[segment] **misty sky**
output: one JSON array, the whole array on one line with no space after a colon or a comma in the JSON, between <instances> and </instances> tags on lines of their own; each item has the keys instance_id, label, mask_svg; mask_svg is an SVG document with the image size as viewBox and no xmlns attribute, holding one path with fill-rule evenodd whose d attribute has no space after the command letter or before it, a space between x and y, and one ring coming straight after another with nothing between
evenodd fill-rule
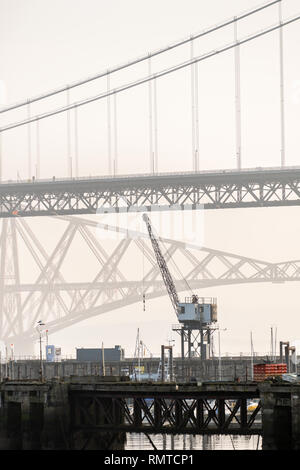
<instances>
[{"instance_id":1,"label":"misty sky","mask_svg":"<svg viewBox=\"0 0 300 470\"><path fill-rule=\"evenodd\" d=\"M0 100L2 106L51 90L139 56L225 20L259 4L253 0L196 0L130 1L114 0L0 0ZM250 352L250 330L253 334L255 350L262 353L270 351L270 326L277 327L279 341L300 339L300 311L299 284L295 282L288 284L240 285L203 290L202 295L217 296L220 326L228 330L222 333L222 352ZM241 47L242 164L244 168L278 166L280 162L280 119L279 32L275 32ZM204 246L269 261L300 259L299 236L300 230L299 207L206 211L204 217ZM154 354L159 354L160 345L176 338L176 354L180 349L180 341L170 330L176 321L169 299L165 297L148 302L144 313L140 303L93 318L49 336L50 342L62 347L62 355L75 355L75 347L90 347L122 345L128 355L134 352L137 327L145 343ZM199 138L200 169L234 168L236 164L235 154L234 53L230 51L199 64ZM158 171L192 171L191 116L191 76L188 68L157 81L158 151ZM28 154L32 161L32 177L36 170L37 148L40 154L40 178L68 176L66 114L40 122L38 148L36 124L30 126L30 148L28 144L28 125L2 135L3 179L28 179ZM149 172L149 129L148 84L117 96L117 134L118 174ZM78 113L79 176L108 174L107 101L103 100L81 108ZM298 50L300 26L298 22L284 28L284 62L287 165L299 165L300 141L299 135L300 113L300 66ZM41 218L27 221L45 246L54 246L63 228L63 222ZM276 6L240 23L238 31L241 38L278 22L278 7ZM195 42L194 53L199 55L231 42L233 38L233 28L229 27L213 35ZM190 45L152 60L153 72L189 59ZM148 64L144 63L111 78L111 88L148 75ZM70 92L70 102L105 91L107 84L105 78ZM30 113L34 115L66 104L66 93L31 106ZM0 125L27 118L27 107L0 116ZM300 12L298 0L283 0L283 17L288 18ZM128 268L128 277L140 280L142 273L142 260ZM25 255L23 262L24 281L33 274L30 264ZM71 152L74 166L74 113L71 113ZM71 259L65 270L66 277L71 276L74 269ZM84 258L78 249L75 265L78 269ZM89 263L83 275L88 280Z\"/></svg>"}]
</instances>

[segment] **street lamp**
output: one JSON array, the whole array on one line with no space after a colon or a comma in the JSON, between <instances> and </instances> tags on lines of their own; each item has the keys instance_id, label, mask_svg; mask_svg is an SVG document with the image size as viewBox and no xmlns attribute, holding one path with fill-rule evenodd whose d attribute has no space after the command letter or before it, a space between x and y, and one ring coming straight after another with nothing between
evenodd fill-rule
<instances>
[{"instance_id":1,"label":"street lamp","mask_svg":"<svg viewBox=\"0 0 300 470\"><path fill-rule=\"evenodd\" d=\"M226 331L227 329L228 328L220 329L222 328L218 328L218 335L219 351L219 381L223 380L222 379L221 361L221 354L220 337L220 331Z\"/></svg>"},{"instance_id":2,"label":"street lamp","mask_svg":"<svg viewBox=\"0 0 300 470\"><path fill-rule=\"evenodd\" d=\"M41 335L41 331L40 327L45 326L45 325L41 320L37 322L37 324L36 328L39 334L40 350L40 380L43 381L43 375L42 358L42 344Z\"/></svg>"}]
</instances>

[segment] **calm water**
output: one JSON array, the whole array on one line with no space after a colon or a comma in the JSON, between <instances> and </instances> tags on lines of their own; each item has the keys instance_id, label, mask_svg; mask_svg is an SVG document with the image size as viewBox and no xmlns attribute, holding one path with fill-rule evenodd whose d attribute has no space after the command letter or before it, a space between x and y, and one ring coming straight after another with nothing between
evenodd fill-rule
<instances>
[{"instance_id":1,"label":"calm water","mask_svg":"<svg viewBox=\"0 0 300 470\"><path fill-rule=\"evenodd\" d=\"M169 435L150 435L149 436L158 450L261 450L261 444L262 438L258 436L227 436L222 435L204 436L180 435L173 436ZM145 434L141 434L127 433L127 443L125 446L125 450L154 450L153 446Z\"/></svg>"}]
</instances>

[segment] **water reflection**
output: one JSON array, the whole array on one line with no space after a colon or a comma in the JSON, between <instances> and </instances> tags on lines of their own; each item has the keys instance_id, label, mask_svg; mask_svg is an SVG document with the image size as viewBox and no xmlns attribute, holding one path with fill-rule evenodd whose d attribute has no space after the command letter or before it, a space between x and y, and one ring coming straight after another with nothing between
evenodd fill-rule
<instances>
[{"instance_id":1,"label":"water reflection","mask_svg":"<svg viewBox=\"0 0 300 470\"><path fill-rule=\"evenodd\" d=\"M158 435L150 434L149 438L143 434L127 433L127 442L125 446L125 450L153 450L152 442L158 450L261 450L261 438L256 435L247 436L215 435L196 436L190 435Z\"/></svg>"}]
</instances>

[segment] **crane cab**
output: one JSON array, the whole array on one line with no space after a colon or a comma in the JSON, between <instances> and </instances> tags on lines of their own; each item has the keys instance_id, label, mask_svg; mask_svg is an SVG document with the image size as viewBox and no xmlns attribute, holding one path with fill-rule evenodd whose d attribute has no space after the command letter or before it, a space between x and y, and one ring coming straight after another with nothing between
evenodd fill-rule
<instances>
[{"instance_id":1,"label":"crane cab","mask_svg":"<svg viewBox=\"0 0 300 470\"><path fill-rule=\"evenodd\" d=\"M202 326L210 324L217 321L217 302L215 298L198 297L194 295L191 297L186 297L184 302L180 302L178 305L178 319L180 323L183 323L188 326L195 326L201 324Z\"/></svg>"}]
</instances>

